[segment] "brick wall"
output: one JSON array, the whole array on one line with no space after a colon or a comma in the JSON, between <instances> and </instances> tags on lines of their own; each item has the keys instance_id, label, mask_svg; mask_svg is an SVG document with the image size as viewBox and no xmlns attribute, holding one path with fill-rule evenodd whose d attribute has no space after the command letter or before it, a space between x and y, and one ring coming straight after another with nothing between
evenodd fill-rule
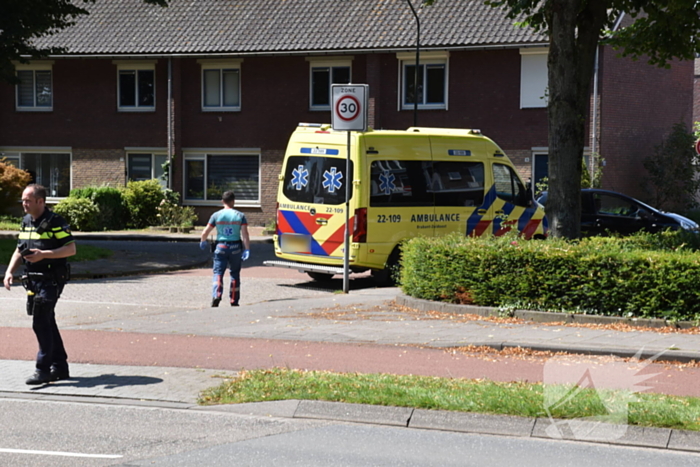
<instances>
[{"instance_id":1,"label":"brick wall","mask_svg":"<svg viewBox=\"0 0 700 467\"><path fill-rule=\"evenodd\" d=\"M72 182L72 188L79 188L87 186L104 186L121 187L125 185L126 181L125 171L126 169L126 157L123 150L113 149L74 149L72 157L72 169L73 173Z\"/></svg>"},{"instance_id":2,"label":"brick wall","mask_svg":"<svg viewBox=\"0 0 700 467\"><path fill-rule=\"evenodd\" d=\"M511 161L514 165L521 179L526 183L528 182L532 175L532 152L529 150L505 150L506 153Z\"/></svg>"},{"instance_id":3,"label":"brick wall","mask_svg":"<svg viewBox=\"0 0 700 467\"><path fill-rule=\"evenodd\" d=\"M645 191L640 183L645 175L643 160L653 154L655 146L660 145L675 123L683 123L690 129L692 114L694 65L692 61L673 61L669 70L647 65L643 57L637 61L619 57L616 51L605 47L601 56L602 70L600 84L600 139L599 152L607 164L603 168L603 188L619 191L645 200Z\"/></svg>"},{"instance_id":4,"label":"brick wall","mask_svg":"<svg viewBox=\"0 0 700 467\"><path fill-rule=\"evenodd\" d=\"M693 122L700 122L700 58L696 58L694 65L694 85L693 108Z\"/></svg>"}]
</instances>

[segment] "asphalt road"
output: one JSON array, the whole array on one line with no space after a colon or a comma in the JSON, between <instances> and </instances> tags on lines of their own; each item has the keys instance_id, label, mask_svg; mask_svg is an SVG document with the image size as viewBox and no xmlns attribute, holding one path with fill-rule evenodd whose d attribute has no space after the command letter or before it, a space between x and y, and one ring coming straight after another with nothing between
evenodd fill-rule
<instances>
[{"instance_id":1,"label":"asphalt road","mask_svg":"<svg viewBox=\"0 0 700 467\"><path fill-rule=\"evenodd\" d=\"M517 465L523 467L568 467L614 465L618 467L698 466L700 456L686 453L541 439L530 439L334 422L240 415L221 411L197 411L147 407L44 401L10 400L0 400L0 464L4 466L44 466L61 467L90 466L201 466L216 467L269 465L315 467L339 466L360 467L370 466L471 467Z\"/></svg>"}]
</instances>

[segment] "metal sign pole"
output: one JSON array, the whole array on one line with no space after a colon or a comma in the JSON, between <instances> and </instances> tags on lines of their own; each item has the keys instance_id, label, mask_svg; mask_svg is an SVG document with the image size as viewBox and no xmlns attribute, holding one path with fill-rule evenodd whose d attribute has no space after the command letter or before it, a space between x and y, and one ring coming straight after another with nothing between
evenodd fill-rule
<instances>
[{"instance_id":1,"label":"metal sign pole","mask_svg":"<svg viewBox=\"0 0 700 467\"><path fill-rule=\"evenodd\" d=\"M347 131L347 146L345 180L346 191L345 212L343 278L343 293L349 293L350 255L350 203L353 187L353 175L351 171L351 131L358 131L363 132L367 131L368 85L338 84L331 84L332 106L332 130L337 131Z\"/></svg>"},{"instance_id":2,"label":"metal sign pole","mask_svg":"<svg viewBox=\"0 0 700 467\"><path fill-rule=\"evenodd\" d=\"M350 201L352 186L352 175L350 171L351 147L351 132L347 130L347 143L346 166L346 191L345 214L344 247L344 262L343 285L343 293L349 293L349 260L350 240L349 217Z\"/></svg>"}]
</instances>

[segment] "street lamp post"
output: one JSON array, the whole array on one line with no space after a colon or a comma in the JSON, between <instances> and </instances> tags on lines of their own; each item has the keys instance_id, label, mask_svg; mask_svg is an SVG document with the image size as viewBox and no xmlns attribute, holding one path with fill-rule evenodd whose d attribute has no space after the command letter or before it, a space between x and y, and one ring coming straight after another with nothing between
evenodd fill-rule
<instances>
[{"instance_id":1,"label":"street lamp post","mask_svg":"<svg viewBox=\"0 0 700 467\"><path fill-rule=\"evenodd\" d=\"M406 0L416 20L417 26L416 53L416 58L414 78L414 119L413 126L417 126L418 95L419 62L420 54L420 21L416 11L411 2L411 0Z\"/></svg>"}]
</instances>

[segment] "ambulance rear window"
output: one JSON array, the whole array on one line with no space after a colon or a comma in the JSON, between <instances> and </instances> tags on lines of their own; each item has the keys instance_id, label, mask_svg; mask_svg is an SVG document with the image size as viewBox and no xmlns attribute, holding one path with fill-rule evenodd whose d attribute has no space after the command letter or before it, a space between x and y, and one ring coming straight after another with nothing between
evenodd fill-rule
<instances>
[{"instance_id":1,"label":"ambulance rear window","mask_svg":"<svg viewBox=\"0 0 700 467\"><path fill-rule=\"evenodd\" d=\"M352 175L348 177L346 173L346 159L319 156L290 156L285 167L283 193L290 201L301 203L332 205L339 205L345 203L346 189L347 180L352 180ZM351 174L354 169L351 160L350 166Z\"/></svg>"}]
</instances>

